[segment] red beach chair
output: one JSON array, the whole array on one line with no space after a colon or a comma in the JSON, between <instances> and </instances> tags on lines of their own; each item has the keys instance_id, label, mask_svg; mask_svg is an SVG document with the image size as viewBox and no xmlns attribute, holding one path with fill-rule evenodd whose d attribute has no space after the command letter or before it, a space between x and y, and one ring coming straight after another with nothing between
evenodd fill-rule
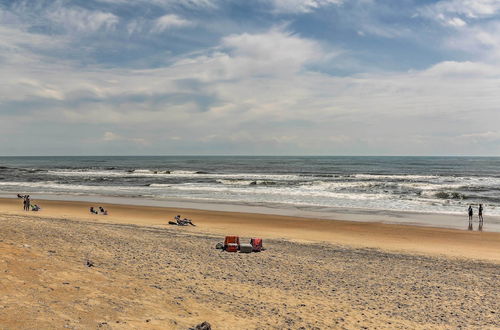
<instances>
[{"instance_id":1,"label":"red beach chair","mask_svg":"<svg viewBox=\"0 0 500 330\"><path fill-rule=\"evenodd\" d=\"M224 246L224 250L226 250L228 252L237 252L239 248L239 237L237 236L227 236L225 237Z\"/></svg>"},{"instance_id":2,"label":"red beach chair","mask_svg":"<svg viewBox=\"0 0 500 330\"><path fill-rule=\"evenodd\" d=\"M251 246L252 244L253 250L254 252L258 252L262 251L263 246L262 239L260 238L252 238L250 241Z\"/></svg>"}]
</instances>

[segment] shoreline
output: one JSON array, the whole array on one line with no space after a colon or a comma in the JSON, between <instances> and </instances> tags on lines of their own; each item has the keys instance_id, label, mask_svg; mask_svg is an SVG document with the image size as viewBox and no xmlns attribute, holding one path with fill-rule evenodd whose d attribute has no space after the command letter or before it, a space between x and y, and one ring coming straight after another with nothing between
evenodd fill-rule
<instances>
[{"instance_id":1,"label":"shoreline","mask_svg":"<svg viewBox=\"0 0 500 330\"><path fill-rule=\"evenodd\" d=\"M334 220L342 220L354 222L370 222L387 224L404 225L464 230L468 230L467 214L423 212L361 208L314 207L298 205L265 205L197 200L173 199L163 200L148 198L93 195L72 195L42 194L37 196L37 200L50 201L58 201L121 205L132 205L140 207L158 207L188 209L204 211L214 211L274 215L315 219ZM486 217L484 231L500 233L500 216L491 216L486 213ZM13 193L0 193L0 199L16 199ZM474 223L477 223L477 214L474 214Z\"/></svg>"},{"instance_id":2,"label":"shoreline","mask_svg":"<svg viewBox=\"0 0 500 330\"><path fill-rule=\"evenodd\" d=\"M344 245L356 248L373 248L387 251L484 260L500 264L500 233L488 231L488 222L482 232L477 231L477 223L474 223L474 231L403 224L390 224L378 222L348 221L340 217L334 220L326 219L242 212L205 210L187 208L95 203L80 201L63 201L34 199L35 203L40 204L42 210L38 212L23 212L21 200L13 198L0 198L0 215L26 215L44 218L53 218L92 221L102 223L115 223L174 228L191 233L206 233L218 235L237 235L248 238L257 236L266 239L282 239L296 242ZM174 227L167 224L177 214L192 219L198 227ZM106 216L89 214L89 206L103 206L110 213Z\"/></svg>"}]
</instances>

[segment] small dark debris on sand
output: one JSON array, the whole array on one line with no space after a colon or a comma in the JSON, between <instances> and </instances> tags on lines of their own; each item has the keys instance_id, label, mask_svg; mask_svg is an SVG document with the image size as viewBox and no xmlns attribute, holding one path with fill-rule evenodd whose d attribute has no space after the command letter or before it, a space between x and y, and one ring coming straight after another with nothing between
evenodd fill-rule
<instances>
[{"instance_id":1,"label":"small dark debris on sand","mask_svg":"<svg viewBox=\"0 0 500 330\"><path fill-rule=\"evenodd\" d=\"M202 323L197 325L196 326L189 329L190 330L211 330L211 326L210 323L209 323L205 321L205 322Z\"/></svg>"}]
</instances>

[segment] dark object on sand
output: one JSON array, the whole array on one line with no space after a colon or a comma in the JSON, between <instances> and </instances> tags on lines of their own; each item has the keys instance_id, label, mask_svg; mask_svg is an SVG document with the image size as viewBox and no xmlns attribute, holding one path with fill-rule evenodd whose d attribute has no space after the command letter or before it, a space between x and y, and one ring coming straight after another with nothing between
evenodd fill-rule
<instances>
[{"instance_id":1,"label":"dark object on sand","mask_svg":"<svg viewBox=\"0 0 500 330\"><path fill-rule=\"evenodd\" d=\"M247 243L241 243L239 247L240 254L241 253L251 253L253 250L253 246L251 244Z\"/></svg>"},{"instance_id":2,"label":"dark object on sand","mask_svg":"<svg viewBox=\"0 0 500 330\"><path fill-rule=\"evenodd\" d=\"M86 260L86 266L89 267L94 267L94 263L90 260Z\"/></svg>"},{"instance_id":3,"label":"dark object on sand","mask_svg":"<svg viewBox=\"0 0 500 330\"><path fill-rule=\"evenodd\" d=\"M169 221L168 224L171 225L178 225L177 222L171 221Z\"/></svg>"},{"instance_id":4,"label":"dark object on sand","mask_svg":"<svg viewBox=\"0 0 500 330\"><path fill-rule=\"evenodd\" d=\"M196 326L189 329L190 330L210 330L212 329L210 324L206 321L202 323L197 325Z\"/></svg>"},{"instance_id":5,"label":"dark object on sand","mask_svg":"<svg viewBox=\"0 0 500 330\"><path fill-rule=\"evenodd\" d=\"M221 242L220 242L216 244L216 249L220 249L223 250L224 248L224 244Z\"/></svg>"}]
</instances>

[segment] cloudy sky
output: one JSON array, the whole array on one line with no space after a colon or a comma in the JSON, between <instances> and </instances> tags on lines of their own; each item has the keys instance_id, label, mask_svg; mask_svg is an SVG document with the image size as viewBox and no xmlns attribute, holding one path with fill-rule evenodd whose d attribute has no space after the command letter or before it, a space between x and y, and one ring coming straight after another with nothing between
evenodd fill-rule
<instances>
[{"instance_id":1,"label":"cloudy sky","mask_svg":"<svg viewBox=\"0 0 500 330\"><path fill-rule=\"evenodd\" d=\"M0 155L168 155L191 154L300 155L500 155L500 0L198 0L36 0L16 1L0 0Z\"/></svg>"}]
</instances>

